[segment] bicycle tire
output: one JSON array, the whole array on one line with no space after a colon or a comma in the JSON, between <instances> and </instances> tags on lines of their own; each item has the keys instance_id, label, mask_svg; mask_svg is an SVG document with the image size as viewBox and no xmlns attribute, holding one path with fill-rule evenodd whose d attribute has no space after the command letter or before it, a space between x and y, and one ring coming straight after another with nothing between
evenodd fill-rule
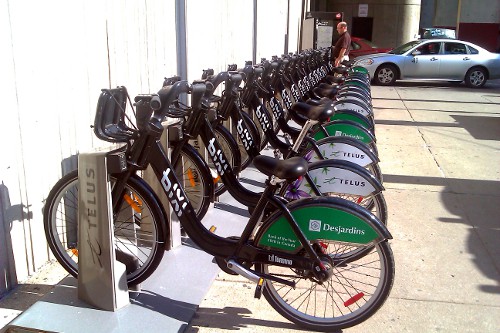
<instances>
[{"instance_id":1,"label":"bicycle tire","mask_svg":"<svg viewBox=\"0 0 500 333\"><path fill-rule=\"evenodd\" d=\"M214 195L214 185L209 166L206 163L195 148L189 144L183 144L180 152L181 156L177 160L173 166L177 177L183 186L184 190L196 213L197 218L201 220L205 216Z\"/></svg>"},{"instance_id":2,"label":"bicycle tire","mask_svg":"<svg viewBox=\"0 0 500 333\"><path fill-rule=\"evenodd\" d=\"M115 242L115 252L118 256L120 251L134 257L138 267L127 267L127 282L131 285L137 285L150 276L159 264L164 254L164 245L166 241L166 225L165 214L152 190L137 176L131 176L126 185L128 199L123 201L123 205L118 214L114 218ZM49 246L56 258L66 271L76 278L78 274L78 177L78 169L61 178L52 189L47 198L43 213L45 234ZM111 182L116 178L111 177ZM132 246L136 249L131 251ZM137 223L138 219L142 220Z\"/></svg>"},{"instance_id":3,"label":"bicycle tire","mask_svg":"<svg viewBox=\"0 0 500 333\"><path fill-rule=\"evenodd\" d=\"M263 294L268 302L276 311L289 320L307 329L327 332L331 332L357 325L372 316L384 303L388 297L394 281L395 267L393 254L388 242L384 241L371 247L371 252L354 261L340 261L334 267L333 277L326 283L319 284L303 277L301 273L285 267L263 264L256 264L256 270L262 273L271 274L297 283L295 288L267 279L263 289ZM335 253L328 253L331 258L335 258Z\"/></svg>"}]
</instances>

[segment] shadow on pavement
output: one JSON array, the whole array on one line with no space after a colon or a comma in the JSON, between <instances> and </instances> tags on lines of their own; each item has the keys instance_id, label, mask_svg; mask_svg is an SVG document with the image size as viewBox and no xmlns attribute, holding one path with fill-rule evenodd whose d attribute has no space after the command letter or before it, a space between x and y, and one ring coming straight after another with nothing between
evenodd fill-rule
<instances>
[{"instance_id":1,"label":"shadow on pavement","mask_svg":"<svg viewBox=\"0 0 500 333\"><path fill-rule=\"evenodd\" d=\"M203 327L208 327L223 330L239 330L251 326L259 328L257 331L266 331L266 328L274 328L291 330L295 330L298 332L303 332L304 330L295 324L252 318L252 312L246 308L234 307L226 307L222 308L199 308L196 315L193 319L194 323L192 324L196 325L196 318L201 315L203 316ZM184 333L195 333L199 331L198 328L190 326Z\"/></svg>"},{"instance_id":2,"label":"shadow on pavement","mask_svg":"<svg viewBox=\"0 0 500 333\"><path fill-rule=\"evenodd\" d=\"M468 225L470 226L467 246L469 253L473 255L472 261L483 275L492 280L496 280L496 285L484 285L480 287L483 292L495 294L500 294L500 266L498 241L500 237L500 181L433 177L419 176L409 176L384 174L384 182L389 183L411 184L443 186L441 197L444 207L457 218L439 218L439 222ZM480 189L480 191L469 191L465 193L460 189ZM485 258L485 248L487 254Z\"/></svg>"},{"instance_id":3,"label":"shadow on pavement","mask_svg":"<svg viewBox=\"0 0 500 333\"><path fill-rule=\"evenodd\" d=\"M500 141L500 117L473 116L453 115L451 117L458 122L457 126L462 127L467 130L474 139L481 140L493 140Z\"/></svg>"},{"instance_id":4,"label":"shadow on pavement","mask_svg":"<svg viewBox=\"0 0 500 333\"><path fill-rule=\"evenodd\" d=\"M488 80L485 85L481 88L470 88L465 85L465 83L461 82L434 81L416 80L399 80L395 83L394 87L407 87L430 88L453 88L458 90L469 91L483 92L489 90L500 89L500 80Z\"/></svg>"}]
</instances>

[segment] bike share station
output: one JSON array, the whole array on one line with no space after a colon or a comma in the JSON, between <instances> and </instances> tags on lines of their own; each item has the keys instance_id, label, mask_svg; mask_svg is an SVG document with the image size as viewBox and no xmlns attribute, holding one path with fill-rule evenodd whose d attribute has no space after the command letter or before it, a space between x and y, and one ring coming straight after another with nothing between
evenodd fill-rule
<instances>
[{"instance_id":1,"label":"bike share station","mask_svg":"<svg viewBox=\"0 0 500 333\"><path fill-rule=\"evenodd\" d=\"M149 184L157 184L158 188L154 188L167 212L172 230L170 244L166 244L166 252L159 266L151 277L138 286L127 286L125 264L117 260L114 249L115 240L111 204L111 191L109 175L114 168L119 168L123 158L116 150L79 154L79 205L78 280L71 276L66 277L48 294L3 328L0 333L31 332L71 332L75 333L104 332L181 332L185 330L220 270L212 256L198 249L189 240L181 237L180 222L172 211L158 181ZM216 225L216 221L231 221L230 226L217 227L217 234L231 235L240 231L246 223L246 218L228 211L216 209L212 206L202 222L207 225ZM168 142L168 126L175 125L171 119L163 123L165 128L161 142ZM223 194L224 207L230 206L236 203L228 194ZM153 170L146 170L143 177L155 179Z\"/></svg>"}]
</instances>

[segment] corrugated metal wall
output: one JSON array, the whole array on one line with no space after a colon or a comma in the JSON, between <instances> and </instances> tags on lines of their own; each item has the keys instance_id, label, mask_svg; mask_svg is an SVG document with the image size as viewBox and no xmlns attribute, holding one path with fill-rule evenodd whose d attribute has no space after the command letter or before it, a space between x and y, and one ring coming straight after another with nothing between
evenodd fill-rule
<instances>
[{"instance_id":1,"label":"corrugated metal wall","mask_svg":"<svg viewBox=\"0 0 500 333\"><path fill-rule=\"evenodd\" d=\"M159 89L164 77L177 74L175 3L185 3L186 15L188 81L200 78L202 70L211 67L217 71L224 70L231 62L242 66L245 60L251 60L253 54L254 8L257 8L257 59L283 54L284 49L287 17L289 13L289 51L296 51L302 0L282 0L269 2L262 0L142 0L81 0L77 1L53 0L0 0L0 84L2 100L0 145L0 294L18 281L25 279L50 258L43 231L42 212L44 201L50 189L66 170L74 167L77 153L103 144L94 138L90 126L93 122L96 102L101 88L125 85L131 94L154 92Z\"/></svg>"}]
</instances>

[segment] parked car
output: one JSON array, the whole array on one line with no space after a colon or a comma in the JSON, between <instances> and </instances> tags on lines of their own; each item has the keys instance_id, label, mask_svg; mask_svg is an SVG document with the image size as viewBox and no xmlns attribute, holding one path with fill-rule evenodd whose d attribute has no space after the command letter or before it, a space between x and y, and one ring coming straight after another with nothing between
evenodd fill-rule
<instances>
[{"instance_id":1,"label":"parked car","mask_svg":"<svg viewBox=\"0 0 500 333\"><path fill-rule=\"evenodd\" d=\"M351 49L349 55L350 61L360 56L364 55L389 52L393 48L381 48L377 46L372 42L362 38L355 37L351 37Z\"/></svg>"},{"instance_id":2,"label":"parked car","mask_svg":"<svg viewBox=\"0 0 500 333\"><path fill-rule=\"evenodd\" d=\"M460 82L464 81L468 87L478 88L483 86L488 79L500 79L500 54L492 53L472 43L459 40L443 39L428 39L412 41L400 46L385 54L378 54L362 56L355 60L355 65L366 67L375 84L390 85L399 79L413 79L440 80Z\"/></svg>"}]
</instances>

